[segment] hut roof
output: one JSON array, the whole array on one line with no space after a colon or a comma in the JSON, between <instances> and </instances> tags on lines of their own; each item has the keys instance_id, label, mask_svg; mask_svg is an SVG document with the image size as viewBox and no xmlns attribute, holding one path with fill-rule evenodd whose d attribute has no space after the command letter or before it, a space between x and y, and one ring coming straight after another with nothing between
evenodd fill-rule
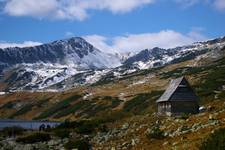
<instances>
[{"instance_id":1,"label":"hut roof","mask_svg":"<svg viewBox=\"0 0 225 150\"><path fill-rule=\"evenodd\" d=\"M176 101L174 100L178 101L185 100L189 101L198 100L198 98L194 92L191 88L188 82L185 77L179 77L181 78L173 79L170 83L170 84L166 90L163 94L156 102L159 103L157 102L172 101ZM180 93L174 94L178 88L179 87L187 87L189 90L189 92L185 92L178 94Z\"/></svg>"}]
</instances>

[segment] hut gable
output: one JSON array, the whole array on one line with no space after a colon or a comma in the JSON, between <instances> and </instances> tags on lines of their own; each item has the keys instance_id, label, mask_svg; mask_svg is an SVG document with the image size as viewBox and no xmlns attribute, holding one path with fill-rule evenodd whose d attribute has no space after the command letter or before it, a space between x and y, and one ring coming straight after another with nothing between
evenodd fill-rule
<instances>
[{"instance_id":1,"label":"hut gable","mask_svg":"<svg viewBox=\"0 0 225 150\"><path fill-rule=\"evenodd\" d=\"M169 86L164 93L156 102L158 103L158 102L175 101L193 101L198 100L198 98L190 86L188 82L185 77L182 77L172 80Z\"/></svg>"}]
</instances>

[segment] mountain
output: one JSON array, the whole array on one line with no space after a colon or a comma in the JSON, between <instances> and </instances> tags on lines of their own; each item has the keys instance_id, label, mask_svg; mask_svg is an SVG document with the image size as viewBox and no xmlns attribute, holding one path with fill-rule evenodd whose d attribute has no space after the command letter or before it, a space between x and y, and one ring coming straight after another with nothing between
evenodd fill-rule
<instances>
[{"instance_id":1,"label":"mountain","mask_svg":"<svg viewBox=\"0 0 225 150\"><path fill-rule=\"evenodd\" d=\"M105 53L97 49L92 45L87 42L81 38L77 37L75 38L71 38L69 39L56 41L51 43L33 47L19 48L18 47L12 48L0 49L0 74L4 74L4 81L10 89L16 89L14 90L23 89L42 89L49 86L61 81L76 74L89 70L104 69L116 67L120 65L120 60L116 57L110 54Z\"/></svg>"},{"instance_id":2,"label":"mountain","mask_svg":"<svg viewBox=\"0 0 225 150\"><path fill-rule=\"evenodd\" d=\"M173 63L190 59L196 58L196 57L206 53L214 49L219 49L225 46L225 37L224 37L204 42L200 42L185 46L168 49L163 49L156 47L152 49L146 49L141 51L135 55L132 56L125 60L123 64L127 66L134 67L141 69L147 69L155 67L162 66L169 63Z\"/></svg>"},{"instance_id":3,"label":"mountain","mask_svg":"<svg viewBox=\"0 0 225 150\"><path fill-rule=\"evenodd\" d=\"M19 48L18 47L12 48L0 49L0 58L1 56L0 64L4 64L1 66L10 66L18 64L25 64L44 63L57 64L73 66L78 68L85 69L93 69L97 68L100 69L114 67L120 64L116 58L111 55L102 52L94 47L83 39L78 37L69 39L57 41L51 43L33 47Z\"/></svg>"},{"instance_id":4,"label":"mountain","mask_svg":"<svg viewBox=\"0 0 225 150\"><path fill-rule=\"evenodd\" d=\"M158 48L158 47L151 49L146 49L139 52L127 53L123 53L114 55L105 53L84 40L84 39L77 37L64 40L61 40L39 46L22 48L17 47L13 48L0 49L0 90L7 91L30 90L67 90L81 85L90 84L106 83L114 80L123 78L130 74L131 74L140 70L144 70L153 68L162 67L169 64L173 64L204 57L213 58L218 58L224 54L220 51L225 45L225 37L215 39L203 42L199 42L189 45L167 49Z\"/></svg>"}]
</instances>

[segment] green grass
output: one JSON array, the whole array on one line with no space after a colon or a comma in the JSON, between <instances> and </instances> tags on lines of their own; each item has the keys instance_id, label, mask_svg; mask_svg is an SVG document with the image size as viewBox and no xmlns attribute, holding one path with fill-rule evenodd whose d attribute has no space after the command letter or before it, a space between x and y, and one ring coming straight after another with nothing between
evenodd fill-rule
<instances>
[{"instance_id":1,"label":"green grass","mask_svg":"<svg viewBox=\"0 0 225 150\"><path fill-rule=\"evenodd\" d=\"M77 140L71 140L64 145L64 147L68 150L74 149L81 150L90 150L90 143L89 145L88 141L84 140L79 140L75 139Z\"/></svg>"},{"instance_id":2,"label":"green grass","mask_svg":"<svg viewBox=\"0 0 225 150\"><path fill-rule=\"evenodd\" d=\"M89 105L91 103L88 101L81 101L79 102L74 105L70 106L66 109L59 111L55 116L55 118L59 118L65 116L66 116L79 110L80 109L81 109Z\"/></svg>"},{"instance_id":3,"label":"green grass","mask_svg":"<svg viewBox=\"0 0 225 150\"><path fill-rule=\"evenodd\" d=\"M82 101L75 103L77 104L71 105L65 109L59 110L57 114L53 117L58 118L63 117L73 113L76 113L77 111L77 115L84 115L89 117L93 117L95 115L100 114L105 112L103 111L109 111L113 108L117 107L120 104L121 100L120 100L116 97L106 96L102 97L98 96L100 97L95 97L90 101ZM95 104L95 102L98 103L98 101L102 101L106 103L103 104Z\"/></svg>"},{"instance_id":4,"label":"green grass","mask_svg":"<svg viewBox=\"0 0 225 150\"><path fill-rule=\"evenodd\" d=\"M155 101L160 97L163 92L161 91L153 91L150 93L144 93L136 95L134 98L129 101L127 101L124 105L123 111L128 112L134 113L135 114L139 114L143 112L150 106L154 107L155 105Z\"/></svg>"},{"instance_id":5,"label":"green grass","mask_svg":"<svg viewBox=\"0 0 225 150\"><path fill-rule=\"evenodd\" d=\"M36 102L35 103L31 103L27 104L17 111L8 117L11 118L15 118L15 117L23 115L27 113L32 110L32 107L37 106L38 107L42 107L43 105L44 104L48 102L49 98L48 99L44 99Z\"/></svg>"},{"instance_id":6,"label":"green grass","mask_svg":"<svg viewBox=\"0 0 225 150\"><path fill-rule=\"evenodd\" d=\"M32 133L30 134L25 136L19 137L16 139L16 142L27 144L31 144L39 142L45 142L50 140L51 138L50 134L43 132L34 132L36 133Z\"/></svg>"},{"instance_id":7,"label":"green grass","mask_svg":"<svg viewBox=\"0 0 225 150\"><path fill-rule=\"evenodd\" d=\"M2 106L1 107L0 109L12 109L14 107L14 103L12 102L8 102Z\"/></svg>"},{"instance_id":8,"label":"green grass","mask_svg":"<svg viewBox=\"0 0 225 150\"><path fill-rule=\"evenodd\" d=\"M207 75L202 79L200 83L198 83L195 87L199 96L205 99L214 99L215 93L214 91L220 91L223 93L219 94L219 98L225 98L225 95L223 90L222 87L223 86L225 85L225 70L224 61L223 61L218 64L218 65L211 68L211 70L209 70Z\"/></svg>"},{"instance_id":9,"label":"green grass","mask_svg":"<svg viewBox=\"0 0 225 150\"><path fill-rule=\"evenodd\" d=\"M200 150L224 150L225 148L225 128L221 128L223 129L216 130L213 134L209 135L209 136L201 145L199 149Z\"/></svg>"},{"instance_id":10,"label":"green grass","mask_svg":"<svg viewBox=\"0 0 225 150\"><path fill-rule=\"evenodd\" d=\"M55 104L51 107L45 111L41 113L38 117L34 118L34 119L38 120L39 119L43 119L51 116L57 113L63 109L65 109L69 107L71 102L72 102L79 99L80 97L81 99L81 95L74 95L70 97Z\"/></svg>"},{"instance_id":11,"label":"green grass","mask_svg":"<svg viewBox=\"0 0 225 150\"><path fill-rule=\"evenodd\" d=\"M33 104L28 104L26 105L16 112L12 114L9 118L13 118L27 113L28 112L32 110Z\"/></svg>"},{"instance_id":12,"label":"green grass","mask_svg":"<svg viewBox=\"0 0 225 150\"><path fill-rule=\"evenodd\" d=\"M205 67L180 67L182 68L177 68L171 71L162 73L160 75L162 80L163 79L167 79L173 77L171 78L176 78L187 75L193 75L204 71L209 69L211 68Z\"/></svg>"}]
</instances>

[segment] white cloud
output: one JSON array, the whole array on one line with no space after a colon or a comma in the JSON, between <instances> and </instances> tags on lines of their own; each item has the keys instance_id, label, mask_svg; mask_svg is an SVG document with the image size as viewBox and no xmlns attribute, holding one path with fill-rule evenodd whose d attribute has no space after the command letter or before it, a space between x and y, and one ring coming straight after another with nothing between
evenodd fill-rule
<instances>
[{"instance_id":1,"label":"white cloud","mask_svg":"<svg viewBox=\"0 0 225 150\"><path fill-rule=\"evenodd\" d=\"M185 45L193 43L197 41L200 41L208 39L198 31L194 30L186 34L184 34L171 30L164 30L157 33L151 33L135 34L131 34L109 38L107 38L103 36L95 35L91 35L84 37L85 39L101 50L112 53L118 51L122 52L135 51L142 50L148 48L160 47L161 48L173 48L173 47ZM111 41L111 44L107 44L110 43Z\"/></svg>"},{"instance_id":2,"label":"white cloud","mask_svg":"<svg viewBox=\"0 0 225 150\"><path fill-rule=\"evenodd\" d=\"M175 2L179 4L185 8L198 4L203 4L211 6L220 11L223 10L225 10L225 0L174 0Z\"/></svg>"},{"instance_id":3,"label":"white cloud","mask_svg":"<svg viewBox=\"0 0 225 150\"><path fill-rule=\"evenodd\" d=\"M83 38L87 41L92 44L97 48L100 50L104 50L102 51L109 53L113 53L118 52L117 50L113 48L114 47L106 42L109 42L109 38L103 36L97 35L90 35L88 36L84 36Z\"/></svg>"},{"instance_id":4,"label":"white cloud","mask_svg":"<svg viewBox=\"0 0 225 150\"><path fill-rule=\"evenodd\" d=\"M58 6L58 4L56 0L45 0L41 1L31 0L9 0L6 4L5 8L5 12L9 14L9 15L16 16L29 16L38 17L40 18L49 16L54 15L51 13L55 13L56 9Z\"/></svg>"},{"instance_id":5,"label":"white cloud","mask_svg":"<svg viewBox=\"0 0 225 150\"><path fill-rule=\"evenodd\" d=\"M224 10L225 8L225 0L215 0L214 5L218 10Z\"/></svg>"},{"instance_id":6,"label":"white cloud","mask_svg":"<svg viewBox=\"0 0 225 150\"><path fill-rule=\"evenodd\" d=\"M76 35L72 32L69 31L65 33L66 38L67 37L72 37Z\"/></svg>"},{"instance_id":7,"label":"white cloud","mask_svg":"<svg viewBox=\"0 0 225 150\"><path fill-rule=\"evenodd\" d=\"M198 3L199 2L201 1L199 0L175 0L175 2L181 5L185 8L189 7ZM201 0L203 1L205 0Z\"/></svg>"},{"instance_id":8,"label":"white cloud","mask_svg":"<svg viewBox=\"0 0 225 150\"><path fill-rule=\"evenodd\" d=\"M40 45L43 43L31 41L26 41L22 43L17 43L3 42L0 41L0 48L16 47L22 47L20 48L25 47L27 47Z\"/></svg>"},{"instance_id":9,"label":"white cloud","mask_svg":"<svg viewBox=\"0 0 225 150\"><path fill-rule=\"evenodd\" d=\"M39 1L35 0L6 0L6 3L4 9L5 13L6 13L13 16L29 16L36 17L42 19L42 18L61 19L70 19L83 20L87 18L89 16L88 11L91 10L107 10L117 14L118 13L124 13L129 12L138 7L150 4L154 2L154 0L43 0Z\"/></svg>"}]
</instances>

